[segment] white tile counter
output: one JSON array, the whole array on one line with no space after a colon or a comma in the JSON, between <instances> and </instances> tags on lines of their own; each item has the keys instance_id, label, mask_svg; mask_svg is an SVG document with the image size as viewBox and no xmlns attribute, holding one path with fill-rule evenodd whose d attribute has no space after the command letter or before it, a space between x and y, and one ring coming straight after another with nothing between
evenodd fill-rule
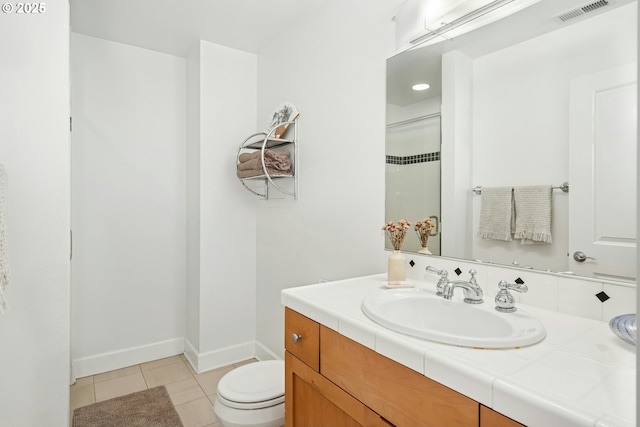
<instances>
[{"instance_id":1,"label":"white tile counter","mask_svg":"<svg viewBox=\"0 0 640 427\"><path fill-rule=\"evenodd\" d=\"M373 322L361 310L361 301L370 293L383 288L387 276L383 274L352 279L286 289L282 291L281 300L284 305L359 343L528 426L636 426L636 349L614 335L606 322L561 313L518 303L517 307L539 319L544 324L547 335L543 341L534 345L517 349L486 350L446 345L415 338L394 332ZM412 281L415 286L435 291L433 283ZM493 304L493 298L485 298L484 304Z\"/></svg>"}]
</instances>

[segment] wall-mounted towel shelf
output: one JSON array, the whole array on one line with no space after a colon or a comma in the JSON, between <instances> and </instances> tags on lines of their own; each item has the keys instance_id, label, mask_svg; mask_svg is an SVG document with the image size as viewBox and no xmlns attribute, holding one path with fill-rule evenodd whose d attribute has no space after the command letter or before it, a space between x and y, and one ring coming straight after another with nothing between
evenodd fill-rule
<instances>
[{"instance_id":1,"label":"wall-mounted towel shelf","mask_svg":"<svg viewBox=\"0 0 640 427\"><path fill-rule=\"evenodd\" d=\"M238 177L240 181L247 190L265 200L270 199L270 188L274 188L281 193L297 199L298 187L297 177L298 149L297 145L298 137L298 125L296 120L282 123L267 132L258 132L247 137L240 145L237 153L236 164L238 168ZM286 170L279 170L269 167L269 155L275 153L282 154L287 152L291 167ZM247 153L260 153L255 155L259 170L240 171L241 155ZM274 137L276 130L286 125L286 133L281 137Z\"/></svg>"},{"instance_id":2,"label":"wall-mounted towel shelf","mask_svg":"<svg viewBox=\"0 0 640 427\"><path fill-rule=\"evenodd\" d=\"M564 182L559 186L555 186L551 188L555 190L557 189L561 190L566 193L570 192L569 191L569 184L568 182ZM477 186L472 189L472 190L475 194L480 195L482 192L482 186Z\"/></svg>"}]
</instances>

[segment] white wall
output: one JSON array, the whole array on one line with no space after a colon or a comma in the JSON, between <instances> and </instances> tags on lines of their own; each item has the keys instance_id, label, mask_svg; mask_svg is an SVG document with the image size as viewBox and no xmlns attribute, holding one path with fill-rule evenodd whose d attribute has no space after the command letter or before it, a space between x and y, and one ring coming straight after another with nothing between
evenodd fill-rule
<instances>
[{"instance_id":1,"label":"white wall","mask_svg":"<svg viewBox=\"0 0 640 427\"><path fill-rule=\"evenodd\" d=\"M283 309L280 302L280 290L288 287L385 271L384 235L381 228L384 223L384 207L385 59L393 54L394 29L391 19L401 1L381 2L354 0L324 7L286 32L259 55L258 96L258 127L266 126L274 108L283 101L292 101L300 111L299 126L299 200L272 200L260 202L258 206L257 239L257 341L281 357L283 353Z\"/></svg>"},{"instance_id":2,"label":"white wall","mask_svg":"<svg viewBox=\"0 0 640 427\"><path fill-rule=\"evenodd\" d=\"M256 128L257 56L201 41L186 59L73 33L72 69L74 122L73 143L73 212L74 234L72 343L75 375L79 377L183 352L186 343L187 356L197 369L206 370L255 356L255 200L235 178L235 153L240 142Z\"/></svg>"},{"instance_id":3,"label":"white wall","mask_svg":"<svg viewBox=\"0 0 640 427\"><path fill-rule=\"evenodd\" d=\"M603 70L634 62L636 58L636 2L612 11L477 59L473 63L473 173L472 186L536 185L543 184L559 185L569 179L569 85L571 79ZM553 194L553 245L520 245L519 241L505 243L478 239L475 234L478 224L481 197L473 196L473 257L508 264L514 261L556 271L568 270L567 258L568 244L568 195L556 189Z\"/></svg>"},{"instance_id":4,"label":"white wall","mask_svg":"<svg viewBox=\"0 0 640 427\"><path fill-rule=\"evenodd\" d=\"M196 43L189 51L186 58L187 70L187 169L186 173L187 187L187 243L186 250L187 264L186 281L187 285L186 294L186 312L185 353L195 366L197 363L197 355L200 344L200 205L200 137L201 133L200 124L200 76L201 72L200 49L200 43Z\"/></svg>"},{"instance_id":5,"label":"white wall","mask_svg":"<svg viewBox=\"0 0 640 427\"><path fill-rule=\"evenodd\" d=\"M0 162L6 166L9 181L6 196L6 229L11 278L7 293L10 309L0 316L0 424L13 427L64 426L68 425L69 345L69 197L69 87L68 2L49 2L45 13L35 16L0 13L0 82L0 118Z\"/></svg>"},{"instance_id":6,"label":"white wall","mask_svg":"<svg viewBox=\"0 0 640 427\"><path fill-rule=\"evenodd\" d=\"M182 352L185 332L186 222L186 66L184 58L72 33L71 67L73 128L72 137L72 219L74 256L72 262L72 354L75 376L81 377Z\"/></svg>"},{"instance_id":7,"label":"white wall","mask_svg":"<svg viewBox=\"0 0 640 427\"><path fill-rule=\"evenodd\" d=\"M459 52L455 51L444 54L442 60L442 89L443 93L442 114L442 149L441 154L442 174L442 238L441 253L444 255L471 258L470 243L472 230L470 226L471 212L469 208L471 201L472 159L472 87L473 65L471 59Z\"/></svg>"},{"instance_id":8,"label":"white wall","mask_svg":"<svg viewBox=\"0 0 640 427\"><path fill-rule=\"evenodd\" d=\"M190 220L199 223L198 259L189 261L190 275L197 284L190 282L189 312L194 308L198 313L196 318L190 319L189 328L197 327L198 331L187 330L187 356L196 369L201 371L252 358L255 354L256 296L256 272L255 268L256 228L255 197L245 190L237 178L235 165L237 150L241 142L256 130L257 62L256 55L202 41L197 52L192 52L188 61L196 67L199 62L199 71L190 72L190 78L199 73L199 94L192 94L200 99L189 101L199 118L189 125L199 126L199 131L191 130L195 136L199 132L199 142L190 139L190 149L199 159L198 193L190 189L190 198L199 197L198 201L190 200L190 210L198 205L199 211L190 213Z\"/></svg>"}]
</instances>

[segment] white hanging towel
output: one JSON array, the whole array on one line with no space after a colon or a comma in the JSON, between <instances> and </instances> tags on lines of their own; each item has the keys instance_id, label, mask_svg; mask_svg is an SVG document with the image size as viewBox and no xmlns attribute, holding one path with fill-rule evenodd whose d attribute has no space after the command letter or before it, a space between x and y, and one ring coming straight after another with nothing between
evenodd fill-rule
<instances>
[{"instance_id":1,"label":"white hanging towel","mask_svg":"<svg viewBox=\"0 0 640 427\"><path fill-rule=\"evenodd\" d=\"M8 307L5 294L6 289L9 283L9 268L6 247L6 242L5 237L6 233L5 212L5 197L7 182L7 175L5 166L0 163L0 313L3 313Z\"/></svg>"},{"instance_id":2,"label":"white hanging towel","mask_svg":"<svg viewBox=\"0 0 640 427\"><path fill-rule=\"evenodd\" d=\"M521 244L552 244L551 222L552 188L551 184L546 186L530 186L514 187L515 219L515 228L514 239L521 239Z\"/></svg>"},{"instance_id":3,"label":"white hanging towel","mask_svg":"<svg viewBox=\"0 0 640 427\"><path fill-rule=\"evenodd\" d=\"M513 187L483 187L481 194L481 208L479 226L477 235L483 239L488 239L508 241L512 241L512 232L514 226L513 191Z\"/></svg>"}]
</instances>

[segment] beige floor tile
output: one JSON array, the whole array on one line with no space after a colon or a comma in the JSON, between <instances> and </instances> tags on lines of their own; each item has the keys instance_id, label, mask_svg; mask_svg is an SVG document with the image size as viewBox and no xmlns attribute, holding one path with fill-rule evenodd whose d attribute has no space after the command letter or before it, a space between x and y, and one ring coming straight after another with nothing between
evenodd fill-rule
<instances>
[{"instance_id":1,"label":"beige floor tile","mask_svg":"<svg viewBox=\"0 0 640 427\"><path fill-rule=\"evenodd\" d=\"M182 404L191 401L206 397L200 386L194 378L189 378L181 381L166 385L166 387L174 406Z\"/></svg>"},{"instance_id":2,"label":"beige floor tile","mask_svg":"<svg viewBox=\"0 0 640 427\"><path fill-rule=\"evenodd\" d=\"M146 370L143 370L144 377L147 383L150 388L161 385L165 385L188 379L193 377L184 363L181 359L178 359L178 363L174 363Z\"/></svg>"},{"instance_id":3,"label":"beige floor tile","mask_svg":"<svg viewBox=\"0 0 640 427\"><path fill-rule=\"evenodd\" d=\"M72 387L70 387L70 410L72 411L80 407L95 403L95 398L94 387L93 383L81 385L76 384Z\"/></svg>"},{"instance_id":4,"label":"beige floor tile","mask_svg":"<svg viewBox=\"0 0 640 427\"><path fill-rule=\"evenodd\" d=\"M107 400L116 397L147 389L147 385L141 371L133 374L96 383L95 388L96 402Z\"/></svg>"},{"instance_id":5,"label":"beige floor tile","mask_svg":"<svg viewBox=\"0 0 640 427\"><path fill-rule=\"evenodd\" d=\"M139 365L136 365L128 367L119 369L96 375L94 377L94 383L97 383L110 380L117 378L135 374L140 373L140 369Z\"/></svg>"},{"instance_id":6,"label":"beige floor tile","mask_svg":"<svg viewBox=\"0 0 640 427\"><path fill-rule=\"evenodd\" d=\"M196 375L196 379L202 388L206 395L212 395L216 393L218 383L223 376L230 371L234 369L232 365L227 367L219 368L214 370L205 372L201 374Z\"/></svg>"},{"instance_id":7,"label":"beige floor tile","mask_svg":"<svg viewBox=\"0 0 640 427\"><path fill-rule=\"evenodd\" d=\"M185 427L223 427L216 418L213 409L213 404L218 383L222 376L236 367L258 361L252 359L197 375L184 356L178 355L97 375L77 379L75 384L70 387L70 423L74 409L84 406L160 385L165 385Z\"/></svg>"},{"instance_id":8,"label":"beige floor tile","mask_svg":"<svg viewBox=\"0 0 640 427\"><path fill-rule=\"evenodd\" d=\"M185 363L180 354L175 356L168 357L166 358L160 359L145 363L142 363L140 366L143 372L144 371L164 366L169 365L176 363Z\"/></svg>"},{"instance_id":9,"label":"beige floor tile","mask_svg":"<svg viewBox=\"0 0 640 427\"><path fill-rule=\"evenodd\" d=\"M237 368L238 367L248 364L257 362L258 360L254 358L240 362L234 363L233 366Z\"/></svg>"},{"instance_id":10,"label":"beige floor tile","mask_svg":"<svg viewBox=\"0 0 640 427\"><path fill-rule=\"evenodd\" d=\"M183 360L185 364L191 373L194 377L198 374L197 373L189 361L184 356Z\"/></svg>"},{"instance_id":11,"label":"beige floor tile","mask_svg":"<svg viewBox=\"0 0 640 427\"><path fill-rule=\"evenodd\" d=\"M207 397L213 406L215 403L216 398L217 400L217 394L209 394L211 395L207 395Z\"/></svg>"},{"instance_id":12,"label":"beige floor tile","mask_svg":"<svg viewBox=\"0 0 640 427\"><path fill-rule=\"evenodd\" d=\"M197 400L178 405L175 408L179 415L184 426L185 427L204 427L215 423L217 419L213 410L213 407L207 398L202 398Z\"/></svg>"},{"instance_id":13,"label":"beige floor tile","mask_svg":"<svg viewBox=\"0 0 640 427\"><path fill-rule=\"evenodd\" d=\"M89 384L93 385L94 383L94 377L92 376L87 376L89 377L77 378L74 384L69 387L72 389L75 387L81 387Z\"/></svg>"}]
</instances>

